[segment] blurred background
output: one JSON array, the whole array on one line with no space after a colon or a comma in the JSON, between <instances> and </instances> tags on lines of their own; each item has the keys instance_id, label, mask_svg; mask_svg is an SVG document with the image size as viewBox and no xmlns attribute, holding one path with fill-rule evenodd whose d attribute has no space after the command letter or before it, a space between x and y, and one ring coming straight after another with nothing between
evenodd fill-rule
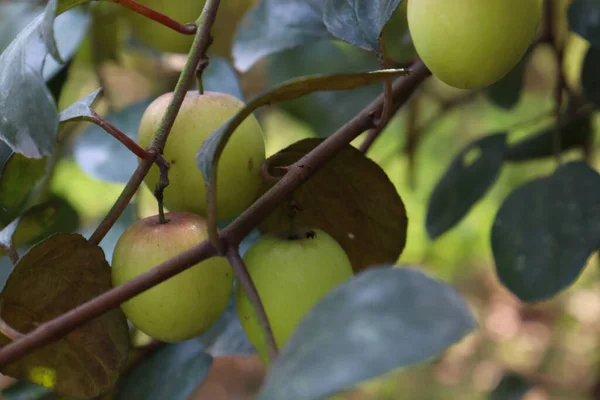
<instances>
[{"instance_id":1,"label":"blurred background","mask_svg":"<svg viewBox=\"0 0 600 400\"><path fill-rule=\"evenodd\" d=\"M532 178L551 173L557 164L552 157L505 165L493 187L458 225L433 242L425 230L425 217L431 192L458 152L473 140L498 132L508 132L511 143L553 126L553 93L557 68L552 48L545 45L534 47L510 78L519 80L518 96L507 105L499 89L511 86L508 80L488 91L470 92L452 89L431 77L391 122L367 154L383 168L405 202L409 220L407 246L397 263L414 265L452 284L463 294L477 317L480 329L452 348L439 359L368 382L346 397L350 399L558 399L600 399L600 290L597 253L574 286L550 301L532 305L523 304L499 284L490 247L490 229L499 206L509 193ZM126 12L114 4L100 3L86 9L72 11L60 17L56 26L60 49L72 54L66 68L55 71L49 82L61 110L102 85L105 90L95 109L130 136L135 137L138 123L145 106L160 94L172 90L185 60L185 55L160 52L141 42L132 32ZM262 59L247 74L236 73L231 66L231 44L235 27L252 1L222 1L224 7L215 27L210 66L206 73L205 89L227 91L246 100L284 80L307 74L371 70L379 67L375 55L337 41L325 40ZM55 164L50 186L52 192L66 200L77 214L80 232L91 233L114 202L138 162L113 139L88 123L71 123L60 130L60 153L67 155ZM269 156L302 138L328 136L382 92L381 84L346 92L325 92L260 110L257 115L263 126ZM250 359L223 358L216 366L213 379L223 399L244 398L262 377L262 366ZM0 2L0 49L4 48L10 40L40 9L34 4ZM566 32L564 69L570 89L579 93L582 61L589 44L575 34ZM108 259L119 234L133 220L156 212L155 200L144 186L126 215L102 243ZM387 27L388 55L401 65L415 56L401 15ZM599 170L596 114L591 116L590 142L565 154L564 159L585 157ZM359 147L365 137L359 137L353 144Z\"/></svg>"}]
</instances>

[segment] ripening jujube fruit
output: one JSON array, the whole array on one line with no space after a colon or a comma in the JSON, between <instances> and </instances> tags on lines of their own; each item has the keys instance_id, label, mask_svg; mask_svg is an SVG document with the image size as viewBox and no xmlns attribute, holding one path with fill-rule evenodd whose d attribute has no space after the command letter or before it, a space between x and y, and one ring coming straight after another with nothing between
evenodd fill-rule
<instances>
[{"instance_id":1,"label":"ripening jujube fruit","mask_svg":"<svg viewBox=\"0 0 600 400\"><path fill-rule=\"evenodd\" d=\"M407 6L409 30L417 53L434 76L449 85L461 89L475 89L487 87L504 77L524 56L536 33L542 11L542 0L409 0Z\"/></svg>"},{"instance_id":2,"label":"ripening jujube fruit","mask_svg":"<svg viewBox=\"0 0 600 400\"><path fill-rule=\"evenodd\" d=\"M327 233L319 229L307 230L299 229L292 234L286 232L262 236L248 250L244 256L245 264L258 292L270 323L277 344L280 349L287 341L305 315L324 296L336 286L354 275L351 263L343 248ZM263 361L268 362L268 349L264 334L252 304L239 284L236 290L236 306L240 322L251 343L256 347Z\"/></svg>"},{"instance_id":3,"label":"ripening jujube fruit","mask_svg":"<svg viewBox=\"0 0 600 400\"><path fill-rule=\"evenodd\" d=\"M222 257L213 257L197 264L123 303L121 307L127 318L140 330L149 336L165 342L176 342L186 340L201 334L211 326L225 310L233 289L233 274L227 260ZM158 216L149 217L138 221L129 227L119 239L115 247L112 259L112 279L114 287L120 285L191 248L207 238L206 222L202 217L189 213L166 213L165 217L167 222L161 224Z\"/></svg>"},{"instance_id":4,"label":"ripening jujube fruit","mask_svg":"<svg viewBox=\"0 0 600 400\"><path fill-rule=\"evenodd\" d=\"M196 164L196 154L206 138L244 106L242 101L231 95L223 93L188 91L168 137L163 156L170 165L168 173L170 183L164 192L164 205L171 211L179 211L192 212L207 217L206 187L203 176ZM261 182L260 169L265 159L265 146L262 129L256 118L252 114L237 128L225 147L218 164L217 185L217 212L219 221L231 219L248 207L257 197ZM160 96L149 105L142 117L138 132L138 144L145 149L149 146L173 96L172 92ZM153 166L144 181L153 192L158 182L160 173L158 167Z\"/></svg>"}]
</instances>

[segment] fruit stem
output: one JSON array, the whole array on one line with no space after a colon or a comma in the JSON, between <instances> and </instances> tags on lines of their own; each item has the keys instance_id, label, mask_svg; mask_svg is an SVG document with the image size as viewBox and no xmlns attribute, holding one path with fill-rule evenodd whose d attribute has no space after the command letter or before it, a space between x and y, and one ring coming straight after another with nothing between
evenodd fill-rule
<instances>
[{"instance_id":1,"label":"fruit stem","mask_svg":"<svg viewBox=\"0 0 600 400\"><path fill-rule=\"evenodd\" d=\"M226 251L226 256L233 270L235 276L257 313L260 324L265 336L268 348L269 361L273 362L277 357L279 352L270 323L267 316L266 311L259 294L244 262L240 255L238 245L228 245Z\"/></svg>"},{"instance_id":2,"label":"fruit stem","mask_svg":"<svg viewBox=\"0 0 600 400\"><path fill-rule=\"evenodd\" d=\"M155 163L158 167L160 172L159 179L156 186L154 193L158 203L158 210L159 220L160 224L166 224L167 220L165 219L164 208L164 190L168 187L169 183L169 179L168 174L169 165L167 161L161 156L156 156Z\"/></svg>"},{"instance_id":3,"label":"fruit stem","mask_svg":"<svg viewBox=\"0 0 600 400\"><path fill-rule=\"evenodd\" d=\"M147 151L154 157L162 153L171 129L188 90L192 84L196 68L206 50L210 41L210 32L215 20L220 2L219 0L208 0L197 22L198 28L189 54L176 86L170 103L167 108L153 141ZM155 160L151 159L143 159L111 209L90 237L90 241L97 244L102 240L123 212L133 197L153 164Z\"/></svg>"},{"instance_id":4,"label":"fruit stem","mask_svg":"<svg viewBox=\"0 0 600 400\"><path fill-rule=\"evenodd\" d=\"M156 22L177 32L187 35L192 35L196 33L197 29L196 24L183 24L177 21L176 21L165 15L133 0L110 0L111 2L122 5L122 6Z\"/></svg>"},{"instance_id":5,"label":"fruit stem","mask_svg":"<svg viewBox=\"0 0 600 400\"><path fill-rule=\"evenodd\" d=\"M201 59L198 64L196 70L196 76L199 94L204 94L204 89L202 77L204 70L208 67L209 63L209 59L206 54L203 54ZM212 42L212 38L209 38L209 42L208 46L213 43Z\"/></svg>"},{"instance_id":6,"label":"fruit stem","mask_svg":"<svg viewBox=\"0 0 600 400\"><path fill-rule=\"evenodd\" d=\"M148 159L154 156L149 152L140 147L137 143L128 136L102 117L92 110L91 112L92 116L86 119L92 122L99 126L115 138L124 145L132 152L137 156L142 159Z\"/></svg>"}]
</instances>

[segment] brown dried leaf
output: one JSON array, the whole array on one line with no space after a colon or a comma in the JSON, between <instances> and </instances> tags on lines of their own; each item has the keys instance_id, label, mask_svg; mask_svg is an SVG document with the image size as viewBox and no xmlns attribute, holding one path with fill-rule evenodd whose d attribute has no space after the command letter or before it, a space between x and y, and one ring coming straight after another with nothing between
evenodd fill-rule
<instances>
[{"instance_id":1,"label":"brown dried leaf","mask_svg":"<svg viewBox=\"0 0 600 400\"><path fill-rule=\"evenodd\" d=\"M300 207L295 220L296 225L311 228L319 228L327 232L336 239L348 254L356 272L360 271L370 266L396 262L405 247L408 221L404 205L394 186L381 168L352 146L347 146L293 194L293 199ZM323 141L321 139L305 139L294 144L274 155L268 161L270 176L283 176L282 167L291 165ZM290 220L289 216L290 208L288 201L272 213L259 227L264 233L289 228ZM264 182L261 193L266 192L274 183Z\"/></svg>"},{"instance_id":2,"label":"brown dried leaf","mask_svg":"<svg viewBox=\"0 0 600 400\"><path fill-rule=\"evenodd\" d=\"M103 293L112 287L110 268L101 249L78 234L57 234L31 248L27 254L21 258L8 280L0 296L2 302L1 317L12 327L18 331L25 333ZM126 363L130 343L126 319L120 309L114 309L77 329L61 339L34 352L0 370L3 374L40 384L56 391L60 394L81 398L93 398L109 390L115 383ZM0 345L6 345L10 340L0 334Z\"/></svg>"}]
</instances>

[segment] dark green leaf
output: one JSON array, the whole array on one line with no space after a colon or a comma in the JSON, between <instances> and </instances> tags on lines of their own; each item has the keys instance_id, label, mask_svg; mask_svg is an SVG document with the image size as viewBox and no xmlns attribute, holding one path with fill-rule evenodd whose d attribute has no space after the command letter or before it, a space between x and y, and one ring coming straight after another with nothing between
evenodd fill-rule
<instances>
[{"instance_id":1,"label":"dark green leaf","mask_svg":"<svg viewBox=\"0 0 600 400\"><path fill-rule=\"evenodd\" d=\"M181 343L164 345L149 356L143 359L139 365L120 382L118 389L114 396L114 400L187 400L206 377L212 363L212 357L203 351L203 346L197 341L193 339Z\"/></svg>"},{"instance_id":2,"label":"dark green leaf","mask_svg":"<svg viewBox=\"0 0 600 400\"><path fill-rule=\"evenodd\" d=\"M498 385L490 395L488 400L523 400L528 391L534 386L520 375L510 374L504 376Z\"/></svg>"},{"instance_id":3,"label":"dark green leaf","mask_svg":"<svg viewBox=\"0 0 600 400\"><path fill-rule=\"evenodd\" d=\"M600 46L600 3L596 0L573 0L568 10L568 17L570 29L578 34L595 46Z\"/></svg>"},{"instance_id":4,"label":"dark green leaf","mask_svg":"<svg viewBox=\"0 0 600 400\"><path fill-rule=\"evenodd\" d=\"M491 242L497 273L502 283L523 301L533 302L547 299L555 295L573 283L585 265L591 253L600 247L600 175L583 162L570 162L559 167L552 175L540 178L526 184L516 190L504 201L497 215L492 228Z\"/></svg>"},{"instance_id":5,"label":"dark green leaf","mask_svg":"<svg viewBox=\"0 0 600 400\"><path fill-rule=\"evenodd\" d=\"M60 113L59 118L59 122L63 123L71 121L75 121L88 120L94 117L94 113L92 109L93 104L97 101L98 97L102 91L102 88L98 88L83 98L74 103Z\"/></svg>"},{"instance_id":6,"label":"dark green leaf","mask_svg":"<svg viewBox=\"0 0 600 400\"><path fill-rule=\"evenodd\" d=\"M77 234L57 234L34 246L20 259L2 291L1 298L2 303L1 316L11 326L20 332L28 333L41 324L65 313L112 288L110 268L101 249ZM38 349L1 369L3 374L45 386L61 394L81 398L93 398L112 388L126 364L129 346L129 335L126 319L118 307L85 324L56 342ZM5 345L11 341L0 335L0 344Z\"/></svg>"},{"instance_id":7,"label":"dark green leaf","mask_svg":"<svg viewBox=\"0 0 600 400\"><path fill-rule=\"evenodd\" d=\"M323 40L310 45L302 46L279 53L269 59L268 81L270 86L278 85L293 78L309 75L357 72L367 70L374 70L378 68L378 61L372 54L342 42L336 42L328 40ZM281 108L308 124L316 134L322 137L330 135L359 112L381 93L382 89L381 84L374 84L347 92L327 91L316 92L281 104Z\"/></svg>"},{"instance_id":8,"label":"dark green leaf","mask_svg":"<svg viewBox=\"0 0 600 400\"><path fill-rule=\"evenodd\" d=\"M3 400L41 400L53 392L42 386L34 384L30 382L26 381L19 381L12 385L8 388L2 391L0 395Z\"/></svg>"},{"instance_id":9,"label":"dark green leaf","mask_svg":"<svg viewBox=\"0 0 600 400\"><path fill-rule=\"evenodd\" d=\"M8 216L10 220L14 219L22 210L22 209L36 185L45 174L47 158L35 159L29 159L18 153L13 153L4 165L1 172L0 179L0 215Z\"/></svg>"},{"instance_id":10,"label":"dark green leaf","mask_svg":"<svg viewBox=\"0 0 600 400\"><path fill-rule=\"evenodd\" d=\"M355 0L350 2L346 0L326 0L323 15L323 20L330 33L339 38L358 47L375 52L379 52L379 38L384 27L392 15L399 6L402 0Z\"/></svg>"},{"instance_id":11,"label":"dark green leaf","mask_svg":"<svg viewBox=\"0 0 600 400\"><path fill-rule=\"evenodd\" d=\"M529 51L512 70L500 80L487 88L485 92L489 100L495 105L507 110L512 109L519 101L523 87L524 76L530 53Z\"/></svg>"},{"instance_id":12,"label":"dark green leaf","mask_svg":"<svg viewBox=\"0 0 600 400\"><path fill-rule=\"evenodd\" d=\"M552 126L507 147L505 154L505 160L512 162L520 162L546 158L555 156L557 143L557 136L556 126ZM562 152L576 147L585 145L590 139L593 132L590 113L585 112L574 116L566 116L567 119L561 123L559 134L560 148Z\"/></svg>"},{"instance_id":13,"label":"dark green leaf","mask_svg":"<svg viewBox=\"0 0 600 400\"><path fill-rule=\"evenodd\" d=\"M116 182L127 182L137 167L138 163L137 157L121 143L99 126L94 124L90 126L78 139L74 148L74 156L79 165L88 175L101 180ZM115 126L125 134L134 140L137 138L137 131L143 114L150 103L149 99L127 107L117 112L107 115L106 120Z\"/></svg>"},{"instance_id":14,"label":"dark green leaf","mask_svg":"<svg viewBox=\"0 0 600 400\"><path fill-rule=\"evenodd\" d=\"M600 47L593 47L592 45L589 49L585 57L583 64L581 78L581 82L585 96L597 107L600 107L600 75L598 71L600 71Z\"/></svg>"},{"instance_id":15,"label":"dark green leaf","mask_svg":"<svg viewBox=\"0 0 600 400\"><path fill-rule=\"evenodd\" d=\"M340 285L322 299L305 317L270 369L259 400L302 400L323 398L371 378L376 377L399 367L404 367L431 359L461 339L475 328L475 323L464 301L454 289L411 268L373 268Z\"/></svg>"},{"instance_id":16,"label":"dark green leaf","mask_svg":"<svg viewBox=\"0 0 600 400\"><path fill-rule=\"evenodd\" d=\"M239 28L235 36L232 52L236 68L242 72L246 72L261 58L274 53L318 40L330 36L323 22L322 13L322 0L261 0L256 7L252 8L239 24Z\"/></svg>"},{"instance_id":17,"label":"dark green leaf","mask_svg":"<svg viewBox=\"0 0 600 400\"><path fill-rule=\"evenodd\" d=\"M232 67L226 59L216 56L211 56L209 64L203 74L203 86L206 91L211 91L225 93L229 94L238 98L244 101L244 97L238 77Z\"/></svg>"},{"instance_id":18,"label":"dark green leaf","mask_svg":"<svg viewBox=\"0 0 600 400\"><path fill-rule=\"evenodd\" d=\"M460 152L436 186L430 198L426 220L427 231L431 239L435 239L456 225L468 212L487 192L496 179L503 163L506 140L506 133L499 133L482 138L473 142Z\"/></svg>"},{"instance_id":19,"label":"dark green leaf","mask_svg":"<svg viewBox=\"0 0 600 400\"><path fill-rule=\"evenodd\" d=\"M14 151L20 153L29 158L40 158L51 153L54 147L58 125L58 116L53 99L46 86L41 74L44 61L47 51L40 38L40 26L43 20L43 14L36 18L23 30L0 56L0 139L4 140Z\"/></svg>"},{"instance_id":20,"label":"dark green leaf","mask_svg":"<svg viewBox=\"0 0 600 400\"><path fill-rule=\"evenodd\" d=\"M359 271L373 265L396 262L405 247L408 222L405 207L395 187L381 168L354 147L348 145L332 160L325 165L300 188L294 192L292 198L300 208L293 221L299 226L321 229L329 233L347 252L355 271ZM293 144L276 154L269 159L269 173L273 176L281 176L284 172L279 168L293 164L321 143L323 139L306 139ZM289 228L289 204L285 202L270 215L260 226L262 232L271 232ZM268 191L274 184L270 182L264 182L261 193Z\"/></svg>"}]
</instances>

